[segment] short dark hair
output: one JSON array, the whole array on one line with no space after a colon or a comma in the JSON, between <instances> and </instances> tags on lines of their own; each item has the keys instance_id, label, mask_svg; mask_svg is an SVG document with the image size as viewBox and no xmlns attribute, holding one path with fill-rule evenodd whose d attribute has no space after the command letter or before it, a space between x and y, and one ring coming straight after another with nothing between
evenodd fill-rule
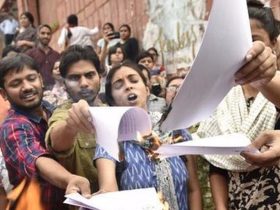
<instances>
[{"instance_id":1,"label":"short dark hair","mask_svg":"<svg viewBox=\"0 0 280 210\"><path fill-rule=\"evenodd\" d=\"M25 67L27 67L39 73L39 69L37 64L32 58L25 54L21 53L11 57L6 57L1 61L0 62L0 87L3 88L4 88L4 78L10 71L14 71L19 72Z\"/></svg>"},{"instance_id":2,"label":"short dark hair","mask_svg":"<svg viewBox=\"0 0 280 210\"><path fill-rule=\"evenodd\" d=\"M73 14L72 14L68 16L67 19L67 23L71 26L77 26L78 24L78 19L77 15Z\"/></svg>"},{"instance_id":3,"label":"short dark hair","mask_svg":"<svg viewBox=\"0 0 280 210\"><path fill-rule=\"evenodd\" d=\"M45 27L49 29L51 32L52 34L52 29L50 25L46 24L40 24L42 25L38 26L38 30L37 28L38 32L43 28Z\"/></svg>"},{"instance_id":4,"label":"short dark hair","mask_svg":"<svg viewBox=\"0 0 280 210\"><path fill-rule=\"evenodd\" d=\"M91 48L86 46L84 47L83 47L79 45L72 45L63 52L60 59L60 64L59 68L61 76L64 78L65 78L69 69L73 64L78 62L79 61L84 60L89 62L94 65L94 66L99 74L101 74L103 73L101 68L100 67L100 62L98 56L95 51Z\"/></svg>"},{"instance_id":5,"label":"short dark hair","mask_svg":"<svg viewBox=\"0 0 280 210\"><path fill-rule=\"evenodd\" d=\"M136 63L139 63L140 60L147 57L150 57L153 61L154 63L154 59L152 54L151 54L147 51L143 51L139 53L136 58Z\"/></svg>"},{"instance_id":6,"label":"short dark hair","mask_svg":"<svg viewBox=\"0 0 280 210\"><path fill-rule=\"evenodd\" d=\"M128 67L132 68L134 70L138 73L145 85L146 86L147 86L147 82L145 77L143 74L141 69L133 62L129 60L125 60L122 64L117 65L110 70L106 78L105 89L105 95L107 103L112 106L113 105L115 104L114 101L112 94L112 81L113 77L118 70L120 70L120 68L125 66Z\"/></svg>"},{"instance_id":7,"label":"short dark hair","mask_svg":"<svg viewBox=\"0 0 280 210\"><path fill-rule=\"evenodd\" d=\"M33 28L34 26L34 15L33 17L32 13L25 11L27 12L23 12L20 16L20 17L24 15L25 17L26 15L26 17L29 21L31 24Z\"/></svg>"}]
</instances>

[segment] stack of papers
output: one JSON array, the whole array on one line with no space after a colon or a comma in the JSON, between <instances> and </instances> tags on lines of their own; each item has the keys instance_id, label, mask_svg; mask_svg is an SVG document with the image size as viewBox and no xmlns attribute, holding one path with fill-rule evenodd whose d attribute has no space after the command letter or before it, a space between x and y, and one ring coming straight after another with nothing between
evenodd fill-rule
<instances>
[{"instance_id":1,"label":"stack of papers","mask_svg":"<svg viewBox=\"0 0 280 210\"><path fill-rule=\"evenodd\" d=\"M233 155L239 155L243 151L257 152L257 149L252 148L247 146L251 144L251 142L244 134L237 133L231 134L218 136L214 137L200 139L184 142L173 144L165 144L160 146L156 152L159 153L160 157L168 157L184 155L189 154L199 155L210 154Z\"/></svg>"},{"instance_id":2,"label":"stack of papers","mask_svg":"<svg viewBox=\"0 0 280 210\"><path fill-rule=\"evenodd\" d=\"M155 189L153 188L144 188L146 189L141 189L121 191L104 193L95 195L89 199L84 198L84 197L77 193L69 194L65 196L67 198L64 203L80 207L82 207L94 210L162 210L162 206L160 202Z\"/></svg>"}]
</instances>

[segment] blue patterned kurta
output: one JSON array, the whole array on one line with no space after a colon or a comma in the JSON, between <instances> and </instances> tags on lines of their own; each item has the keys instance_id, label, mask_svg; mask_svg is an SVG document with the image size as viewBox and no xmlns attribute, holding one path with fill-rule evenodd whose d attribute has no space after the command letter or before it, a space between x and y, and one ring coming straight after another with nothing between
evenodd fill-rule
<instances>
[{"instance_id":1,"label":"blue patterned kurta","mask_svg":"<svg viewBox=\"0 0 280 210\"><path fill-rule=\"evenodd\" d=\"M155 167L155 161L151 160L147 155L144 149L133 141L127 141L120 144L123 149L124 153L124 160L120 162L116 162L117 166L117 174L119 189L122 190L126 190L144 188L155 187L157 190L157 181ZM175 189L178 205L180 210L188 210L187 201L187 187L188 173L184 161L179 157L173 157L167 159L171 168L172 177ZM103 148L98 145L97 146L95 155L95 159L102 158L110 159L115 161ZM186 137L186 135L183 136Z\"/></svg>"}]
</instances>

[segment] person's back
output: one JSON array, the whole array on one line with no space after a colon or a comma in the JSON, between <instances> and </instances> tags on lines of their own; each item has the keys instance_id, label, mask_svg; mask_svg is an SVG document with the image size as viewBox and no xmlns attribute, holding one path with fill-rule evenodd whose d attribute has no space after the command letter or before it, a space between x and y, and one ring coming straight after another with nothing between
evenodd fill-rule
<instances>
[{"instance_id":1,"label":"person's back","mask_svg":"<svg viewBox=\"0 0 280 210\"><path fill-rule=\"evenodd\" d=\"M98 27L96 27L92 29L82 26L78 26L78 17L75 15L71 15L67 17L67 25L66 27L62 29L60 36L58 40L58 44L61 48L64 47L68 47L74 45L88 46L92 46L91 36L99 32Z\"/></svg>"},{"instance_id":2,"label":"person's back","mask_svg":"<svg viewBox=\"0 0 280 210\"><path fill-rule=\"evenodd\" d=\"M78 45L76 44L83 46L92 46L91 35L93 35L98 32L98 30L97 28L91 29L81 26L78 26L70 28L72 35L71 39L69 41L69 45Z\"/></svg>"},{"instance_id":3,"label":"person's back","mask_svg":"<svg viewBox=\"0 0 280 210\"><path fill-rule=\"evenodd\" d=\"M10 14L5 20L1 22L0 26L0 30L4 33L5 37L5 44L6 46L11 44L15 36L17 27L18 27L18 23Z\"/></svg>"}]
</instances>

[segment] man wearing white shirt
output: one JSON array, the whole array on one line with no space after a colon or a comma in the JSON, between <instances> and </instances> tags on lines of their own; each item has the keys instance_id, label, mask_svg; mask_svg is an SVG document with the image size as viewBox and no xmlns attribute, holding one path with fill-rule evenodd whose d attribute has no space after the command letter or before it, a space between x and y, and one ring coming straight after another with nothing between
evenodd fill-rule
<instances>
[{"instance_id":1,"label":"man wearing white shirt","mask_svg":"<svg viewBox=\"0 0 280 210\"><path fill-rule=\"evenodd\" d=\"M82 26L78 26L78 17L73 14L67 17L67 25L66 27L62 29L60 36L58 40L58 45L62 48L66 48L72 45L91 46L92 46L91 36L99 32L98 26L92 29L90 29Z\"/></svg>"},{"instance_id":2,"label":"man wearing white shirt","mask_svg":"<svg viewBox=\"0 0 280 210\"><path fill-rule=\"evenodd\" d=\"M16 30L18 26L18 22L16 21L12 15L8 15L8 16L5 20L0 23L0 30L4 33L5 39L5 46L7 46L11 44L13 40L16 33Z\"/></svg>"}]
</instances>

